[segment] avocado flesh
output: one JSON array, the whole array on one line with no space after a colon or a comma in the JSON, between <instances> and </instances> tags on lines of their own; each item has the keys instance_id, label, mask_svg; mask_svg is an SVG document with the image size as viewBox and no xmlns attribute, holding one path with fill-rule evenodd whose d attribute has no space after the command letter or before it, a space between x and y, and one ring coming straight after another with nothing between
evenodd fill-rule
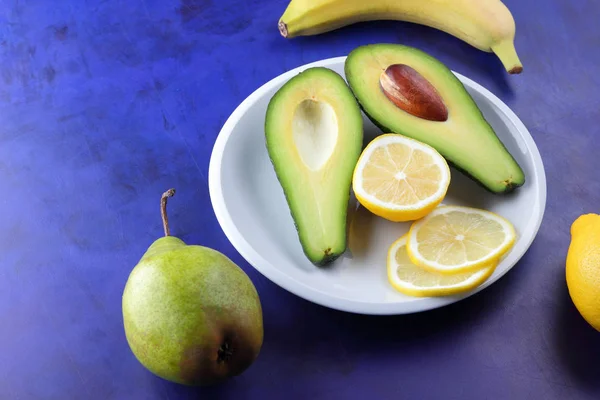
<instances>
[{"instance_id":1,"label":"avocado flesh","mask_svg":"<svg viewBox=\"0 0 600 400\"><path fill-rule=\"evenodd\" d=\"M431 145L443 155L450 164L467 175L493 193L507 193L524 184L525 178L521 168L497 136L459 79L441 62L420 50L407 46L391 44L378 44L358 47L350 53L345 63L345 72L349 85L363 110L372 122L385 132L401 134ZM434 86L448 110L448 119L442 122L423 119L410 114L396 106L385 96L380 86L380 74L393 64L404 64L413 68Z\"/></svg>"},{"instance_id":2,"label":"avocado flesh","mask_svg":"<svg viewBox=\"0 0 600 400\"><path fill-rule=\"evenodd\" d=\"M320 67L308 69L290 79L272 98L267 109L265 124L266 146L273 166L286 198L305 255L315 265L324 266L334 261L346 250L347 243L346 224L347 210L351 187L352 174L362 148L363 132L362 119L359 105L343 79L334 71Z\"/></svg>"}]
</instances>

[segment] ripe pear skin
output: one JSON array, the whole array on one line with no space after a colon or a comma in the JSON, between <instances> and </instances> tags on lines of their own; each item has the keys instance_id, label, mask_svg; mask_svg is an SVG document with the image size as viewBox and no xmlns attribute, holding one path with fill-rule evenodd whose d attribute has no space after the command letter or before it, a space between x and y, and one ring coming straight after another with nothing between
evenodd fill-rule
<instances>
[{"instance_id":1,"label":"ripe pear skin","mask_svg":"<svg viewBox=\"0 0 600 400\"><path fill-rule=\"evenodd\" d=\"M126 338L133 353L140 362L154 374L170 381L186 385L204 385L213 384L241 373L249 367L259 354L263 340L263 320L261 306L257 291L245 272L223 254L213 249L196 245L187 245L177 237L168 236L155 240L130 274L123 293L122 308Z\"/></svg>"}]
</instances>

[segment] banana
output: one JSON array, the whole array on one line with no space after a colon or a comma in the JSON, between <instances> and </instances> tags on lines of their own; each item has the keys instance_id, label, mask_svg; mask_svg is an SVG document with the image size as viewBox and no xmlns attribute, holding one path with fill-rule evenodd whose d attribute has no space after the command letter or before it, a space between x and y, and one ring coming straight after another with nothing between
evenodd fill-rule
<instances>
[{"instance_id":1,"label":"banana","mask_svg":"<svg viewBox=\"0 0 600 400\"><path fill-rule=\"evenodd\" d=\"M315 35L330 31L358 22L378 20L397 20L425 25L448 33L483 51L495 53L509 74L519 74L524 69L514 46L515 22L509 9L499 0L291 0L279 21L279 30L283 37L290 38L301 36Z\"/></svg>"}]
</instances>

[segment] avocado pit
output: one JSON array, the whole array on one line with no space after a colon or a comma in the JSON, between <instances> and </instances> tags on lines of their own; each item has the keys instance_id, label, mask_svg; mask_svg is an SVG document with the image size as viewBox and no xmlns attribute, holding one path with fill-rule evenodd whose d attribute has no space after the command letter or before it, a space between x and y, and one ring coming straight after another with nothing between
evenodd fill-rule
<instances>
[{"instance_id":1,"label":"avocado pit","mask_svg":"<svg viewBox=\"0 0 600 400\"><path fill-rule=\"evenodd\" d=\"M432 121L442 122L448 120L448 111L441 97L433 85L418 72L411 67L405 64L393 64L386 68L380 75L380 86L382 91L389 100L399 108L408 113L417 117Z\"/></svg>"}]
</instances>

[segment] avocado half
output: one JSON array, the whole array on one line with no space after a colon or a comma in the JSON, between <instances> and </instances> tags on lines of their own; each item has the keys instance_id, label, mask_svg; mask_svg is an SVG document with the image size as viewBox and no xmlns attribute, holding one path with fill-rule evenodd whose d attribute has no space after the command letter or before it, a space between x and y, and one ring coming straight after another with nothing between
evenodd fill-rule
<instances>
[{"instance_id":1,"label":"avocado half","mask_svg":"<svg viewBox=\"0 0 600 400\"><path fill-rule=\"evenodd\" d=\"M304 253L313 264L320 266L328 265L343 254L347 245L346 219L353 171L362 150L363 124L360 108L351 91L341 76L328 68L316 67L305 70L285 83L270 100L266 114L265 127L266 145L269 156L288 203Z\"/></svg>"},{"instance_id":2,"label":"avocado half","mask_svg":"<svg viewBox=\"0 0 600 400\"><path fill-rule=\"evenodd\" d=\"M524 184L525 180L524 172L497 136L459 79L440 61L420 50L408 46L393 44L377 44L358 47L350 53L345 62L345 73L350 87L364 112L375 125L385 132L405 135L430 145L443 155L450 164L470 177L493 193L507 193ZM391 66L407 66L435 88L448 113L438 120L430 120L406 111L394 103L383 91L380 77ZM405 94L411 95L410 91L405 90Z\"/></svg>"}]
</instances>

